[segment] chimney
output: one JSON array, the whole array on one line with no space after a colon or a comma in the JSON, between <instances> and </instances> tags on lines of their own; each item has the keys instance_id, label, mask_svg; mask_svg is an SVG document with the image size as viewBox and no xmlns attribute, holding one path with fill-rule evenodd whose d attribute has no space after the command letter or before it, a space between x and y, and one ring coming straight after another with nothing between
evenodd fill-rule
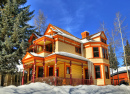
<instances>
[{"instance_id":1,"label":"chimney","mask_svg":"<svg viewBox=\"0 0 130 94\"><path fill-rule=\"evenodd\" d=\"M82 39L83 39L89 36L89 32L87 31L85 31L81 33L82 37Z\"/></svg>"}]
</instances>

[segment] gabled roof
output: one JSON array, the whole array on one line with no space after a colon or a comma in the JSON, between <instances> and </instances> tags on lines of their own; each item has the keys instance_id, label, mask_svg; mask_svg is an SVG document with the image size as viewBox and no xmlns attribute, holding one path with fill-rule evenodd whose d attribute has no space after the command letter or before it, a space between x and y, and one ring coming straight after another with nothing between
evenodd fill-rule
<instances>
[{"instance_id":1,"label":"gabled roof","mask_svg":"<svg viewBox=\"0 0 130 94\"><path fill-rule=\"evenodd\" d=\"M71 36L76 37L70 33L69 32L58 27L51 24L53 26L57 29L58 29L64 33Z\"/></svg>"}]
</instances>

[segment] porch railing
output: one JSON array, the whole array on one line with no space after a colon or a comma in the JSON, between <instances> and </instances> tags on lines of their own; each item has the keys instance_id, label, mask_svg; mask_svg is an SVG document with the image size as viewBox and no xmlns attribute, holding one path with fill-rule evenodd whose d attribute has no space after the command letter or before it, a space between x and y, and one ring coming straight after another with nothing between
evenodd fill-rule
<instances>
[{"instance_id":1,"label":"porch railing","mask_svg":"<svg viewBox=\"0 0 130 94\"><path fill-rule=\"evenodd\" d=\"M75 78L69 79L71 78L67 78L57 77L52 76L48 77L43 77L35 78L34 82L41 82L46 83L50 85L55 85L59 86L64 85L74 85L72 86L80 85L84 85L82 84L86 85L90 85L93 84L93 80L91 79L81 79Z\"/></svg>"}]
</instances>

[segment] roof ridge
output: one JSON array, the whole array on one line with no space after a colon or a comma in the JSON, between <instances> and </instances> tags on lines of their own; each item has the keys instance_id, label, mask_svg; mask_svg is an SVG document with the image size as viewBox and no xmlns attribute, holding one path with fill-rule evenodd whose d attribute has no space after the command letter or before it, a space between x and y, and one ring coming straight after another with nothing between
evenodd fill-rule
<instances>
[{"instance_id":1,"label":"roof ridge","mask_svg":"<svg viewBox=\"0 0 130 94\"><path fill-rule=\"evenodd\" d=\"M51 24L52 26L56 27L57 29L61 29L60 31L68 35L75 37L76 38L80 39L81 38L76 37L73 35L71 33L61 28L56 26L55 25ZM62 31L61 30L64 30L65 32ZM65 33L66 31L67 33ZM67 33L69 33L69 34L67 34Z\"/></svg>"}]
</instances>

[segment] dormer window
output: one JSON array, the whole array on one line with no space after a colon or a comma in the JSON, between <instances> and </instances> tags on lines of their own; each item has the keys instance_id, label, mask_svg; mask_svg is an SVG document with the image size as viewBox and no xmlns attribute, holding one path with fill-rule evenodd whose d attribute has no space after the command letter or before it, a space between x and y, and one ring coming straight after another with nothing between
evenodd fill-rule
<instances>
[{"instance_id":1,"label":"dormer window","mask_svg":"<svg viewBox=\"0 0 130 94\"><path fill-rule=\"evenodd\" d=\"M106 39L105 41L102 37L101 39L101 43L102 42L106 44Z\"/></svg>"}]
</instances>

